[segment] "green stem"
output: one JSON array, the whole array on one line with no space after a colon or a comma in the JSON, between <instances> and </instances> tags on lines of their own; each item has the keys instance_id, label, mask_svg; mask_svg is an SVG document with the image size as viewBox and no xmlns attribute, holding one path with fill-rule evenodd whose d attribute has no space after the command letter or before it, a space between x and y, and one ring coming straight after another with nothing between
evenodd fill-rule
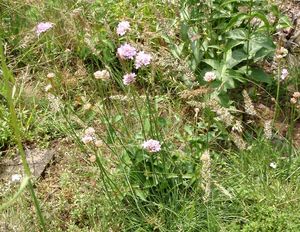
<instances>
[{"instance_id":1,"label":"green stem","mask_svg":"<svg viewBox=\"0 0 300 232\"><path fill-rule=\"evenodd\" d=\"M251 16L252 14L253 0L250 3L249 13L248 14L249 18L247 28L248 26L247 39L247 52L246 69L246 75L250 74L249 73L249 61L250 61L249 57L250 47L251 31L251 21L252 17Z\"/></svg>"},{"instance_id":2,"label":"green stem","mask_svg":"<svg viewBox=\"0 0 300 232\"><path fill-rule=\"evenodd\" d=\"M136 97L135 89L131 91L133 99L134 104L137 111L138 115L141 125L142 132L144 137L145 140L146 138L146 132L144 127L144 123L142 117L141 112L138 105Z\"/></svg>"},{"instance_id":3,"label":"green stem","mask_svg":"<svg viewBox=\"0 0 300 232\"><path fill-rule=\"evenodd\" d=\"M25 175L31 178L31 173L29 165L26 158L26 154L22 143L22 137L20 129L20 125L18 122L17 116L14 105L13 101L12 92L11 81L14 80L11 72L8 68L6 64L1 41L0 42L0 53L3 72L4 85L5 87L6 93L6 97L9 108L11 124L11 127L13 131L15 136L16 144L18 148L24 171ZM33 185L30 178L28 184L28 185L31 196L41 225L43 231L47 231L46 228L44 219L41 210L39 203L34 191L33 186Z\"/></svg>"},{"instance_id":4,"label":"green stem","mask_svg":"<svg viewBox=\"0 0 300 232\"><path fill-rule=\"evenodd\" d=\"M280 63L278 64L277 77L277 88L276 93L275 108L273 123L273 125L276 120L278 116L279 110L279 101L280 85L280 76L281 70Z\"/></svg>"}]
</instances>

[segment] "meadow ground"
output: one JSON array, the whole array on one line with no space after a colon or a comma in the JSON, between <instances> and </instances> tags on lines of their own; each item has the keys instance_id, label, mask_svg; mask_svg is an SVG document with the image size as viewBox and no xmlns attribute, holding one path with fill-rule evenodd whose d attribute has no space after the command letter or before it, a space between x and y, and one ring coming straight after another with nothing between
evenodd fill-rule
<instances>
[{"instance_id":1,"label":"meadow ground","mask_svg":"<svg viewBox=\"0 0 300 232\"><path fill-rule=\"evenodd\" d=\"M299 141L300 129L299 56L298 3L293 1L249 0L209 1L177 0L124 0L114 1L72 0L60 1L0 0L0 59L0 231L163 231L250 231L300 231L300 170ZM42 158L47 151L53 155L38 177L32 176L32 163L40 164L27 158L32 151ZM7 175L8 166L13 167L22 165L23 171Z\"/></svg>"}]
</instances>

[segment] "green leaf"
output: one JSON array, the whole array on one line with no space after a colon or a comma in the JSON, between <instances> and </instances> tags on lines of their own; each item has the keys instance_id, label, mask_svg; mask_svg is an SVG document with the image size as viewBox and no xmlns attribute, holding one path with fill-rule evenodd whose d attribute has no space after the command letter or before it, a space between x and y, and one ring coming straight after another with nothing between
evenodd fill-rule
<instances>
[{"instance_id":1,"label":"green leaf","mask_svg":"<svg viewBox=\"0 0 300 232\"><path fill-rule=\"evenodd\" d=\"M231 19L227 25L226 29L224 30L227 31L229 30L236 25L240 25L238 24L242 23L242 21L250 17L249 16L249 15L245 13L239 13L237 14L233 17Z\"/></svg>"},{"instance_id":2,"label":"green leaf","mask_svg":"<svg viewBox=\"0 0 300 232\"><path fill-rule=\"evenodd\" d=\"M255 12L255 13L251 15L251 19L254 18L258 18L265 23L264 24L264 25L269 32L270 25L268 20L266 16L266 15L263 14L258 12Z\"/></svg>"},{"instance_id":3,"label":"green leaf","mask_svg":"<svg viewBox=\"0 0 300 232\"><path fill-rule=\"evenodd\" d=\"M202 61L207 64L213 68L213 69L218 70L221 68L221 64L216 60L212 59L206 59Z\"/></svg>"},{"instance_id":4,"label":"green leaf","mask_svg":"<svg viewBox=\"0 0 300 232\"><path fill-rule=\"evenodd\" d=\"M244 29L238 28L240 29L236 29L228 32L227 34L227 38L235 40L247 40L247 33L246 29Z\"/></svg>"},{"instance_id":5,"label":"green leaf","mask_svg":"<svg viewBox=\"0 0 300 232\"><path fill-rule=\"evenodd\" d=\"M178 175L174 173L169 173L168 175L167 173L167 178L171 179L174 178L178 178Z\"/></svg>"},{"instance_id":6,"label":"green leaf","mask_svg":"<svg viewBox=\"0 0 300 232\"><path fill-rule=\"evenodd\" d=\"M115 118L115 123L119 122L122 118L122 115L117 115Z\"/></svg>"},{"instance_id":7,"label":"green leaf","mask_svg":"<svg viewBox=\"0 0 300 232\"><path fill-rule=\"evenodd\" d=\"M253 58L255 62L261 60L267 56L271 54L275 51L275 46L272 39L263 34L259 33L256 33L252 35L250 40L249 43L249 58ZM247 51L247 46L245 43L244 50L245 51Z\"/></svg>"},{"instance_id":8,"label":"green leaf","mask_svg":"<svg viewBox=\"0 0 300 232\"><path fill-rule=\"evenodd\" d=\"M292 28L293 26L292 22L291 21L288 16L284 16L286 15L282 16L281 16L278 21L278 23L276 27L277 30L282 29Z\"/></svg>"},{"instance_id":9,"label":"green leaf","mask_svg":"<svg viewBox=\"0 0 300 232\"><path fill-rule=\"evenodd\" d=\"M226 62L227 68L232 68L239 64L240 63L245 60L247 60L247 55L243 50L239 49L238 50L234 50L233 53L230 49L227 53L226 56Z\"/></svg>"},{"instance_id":10,"label":"green leaf","mask_svg":"<svg viewBox=\"0 0 300 232\"><path fill-rule=\"evenodd\" d=\"M172 55L178 59L180 59L180 57L183 51L184 45L184 43L182 43L179 45L174 44L171 50Z\"/></svg>"},{"instance_id":11,"label":"green leaf","mask_svg":"<svg viewBox=\"0 0 300 232\"><path fill-rule=\"evenodd\" d=\"M146 201L148 200L146 200L147 194L145 191L141 190L138 188L137 188L133 191L135 191L135 193L141 200Z\"/></svg>"},{"instance_id":12,"label":"green leaf","mask_svg":"<svg viewBox=\"0 0 300 232\"><path fill-rule=\"evenodd\" d=\"M265 83L270 84L272 83L272 78L271 76L266 74L262 69L256 68L252 68L250 71L250 75L249 75L252 79L256 81Z\"/></svg>"},{"instance_id":13,"label":"green leaf","mask_svg":"<svg viewBox=\"0 0 300 232\"><path fill-rule=\"evenodd\" d=\"M244 41L234 40L230 40L225 46L224 52L226 52L231 49L237 46L245 43Z\"/></svg>"}]
</instances>

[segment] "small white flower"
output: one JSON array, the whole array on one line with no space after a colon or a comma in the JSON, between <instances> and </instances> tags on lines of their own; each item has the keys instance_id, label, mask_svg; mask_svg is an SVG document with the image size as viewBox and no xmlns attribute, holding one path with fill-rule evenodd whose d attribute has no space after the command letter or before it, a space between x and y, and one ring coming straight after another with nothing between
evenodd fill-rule
<instances>
[{"instance_id":1,"label":"small white flower","mask_svg":"<svg viewBox=\"0 0 300 232\"><path fill-rule=\"evenodd\" d=\"M94 136L90 135L87 135L87 134L83 136L81 140L84 144L86 144L90 143L94 141Z\"/></svg>"},{"instance_id":2,"label":"small white flower","mask_svg":"<svg viewBox=\"0 0 300 232\"><path fill-rule=\"evenodd\" d=\"M53 86L50 84L48 84L45 88L45 92L49 92L52 88Z\"/></svg>"},{"instance_id":3,"label":"small white flower","mask_svg":"<svg viewBox=\"0 0 300 232\"><path fill-rule=\"evenodd\" d=\"M205 80L203 81L210 82L211 82L216 79L216 74L214 72L210 71L208 72L206 72L203 79Z\"/></svg>"},{"instance_id":4,"label":"small white flower","mask_svg":"<svg viewBox=\"0 0 300 232\"><path fill-rule=\"evenodd\" d=\"M297 99L293 97L290 99L290 101L292 104L296 104L297 103Z\"/></svg>"},{"instance_id":5,"label":"small white flower","mask_svg":"<svg viewBox=\"0 0 300 232\"><path fill-rule=\"evenodd\" d=\"M47 74L47 78L51 79L55 77L55 73L52 72Z\"/></svg>"},{"instance_id":6,"label":"small white flower","mask_svg":"<svg viewBox=\"0 0 300 232\"><path fill-rule=\"evenodd\" d=\"M85 132L86 135L94 135L95 133L95 129L92 127L90 127L86 129Z\"/></svg>"},{"instance_id":7,"label":"small white flower","mask_svg":"<svg viewBox=\"0 0 300 232\"><path fill-rule=\"evenodd\" d=\"M94 74L95 79L100 79L104 81L108 81L110 78L110 73L106 70L100 70L102 71L98 70L100 71L96 71Z\"/></svg>"},{"instance_id":8,"label":"small white flower","mask_svg":"<svg viewBox=\"0 0 300 232\"><path fill-rule=\"evenodd\" d=\"M81 137L81 141L85 144L92 143L90 142L95 142L96 138L95 133L95 129L91 127L87 128L84 132L84 134L82 138Z\"/></svg>"},{"instance_id":9,"label":"small white flower","mask_svg":"<svg viewBox=\"0 0 300 232\"><path fill-rule=\"evenodd\" d=\"M277 164L275 162L271 162L269 166L274 169L278 168L277 167Z\"/></svg>"},{"instance_id":10,"label":"small white flower","mask_svg":"<svg viewBox=\"0 0 300 232\"><path fill-rule=\"evenodd\" d=\"M95 146L98 147L104 146L102 145L104 144L102 140L96 140L95 142Z\"/></svg>"},{"instance_id":11,"label":"small white flower","mask_svg":"<svg viewBox=\"0 0 300 232\"><path fill-rule=\"evenodd\" d=\"M18 174L13 174L11 177L12 182L20 182L22 178L22 175Z\"/></svg>"},{"instance_id":12,"label":"small white flower","mask_svg":"<svg viewBox=\"0 0 300 232\"><path fill-rule=\"evenodd\" d=\"M294 98L300 98L300 92L294 92L293 95Z\"/></svg>"},{"instance_id":13,"label":"small white flower","mask_svg":"<svg viewBox=\"0 0 300 232\"><path fill-rule=\"evenodd\" d=\"M83 105L83 110L85 110L86 111L91 109L92 105L91 103L87 103Z\"/></svg>"}]
</instances>

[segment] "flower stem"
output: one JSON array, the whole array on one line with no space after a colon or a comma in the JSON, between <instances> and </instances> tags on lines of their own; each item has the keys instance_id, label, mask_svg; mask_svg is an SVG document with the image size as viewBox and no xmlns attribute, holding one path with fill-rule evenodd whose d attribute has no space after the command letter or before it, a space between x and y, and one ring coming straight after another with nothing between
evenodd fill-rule
<instances>
[{"instance_id":1,"label":"flower stem","mask_svg":"<svg viewBox=\"0 0 300 232\"><path fill-rule=\"evenodd\" d=\"M6 65L1 40L0 42L0 51L1 61L3 73L4 85L6 92L6 98L8 105L10 114L10 118L11 128L13 130L16 142L19 152L23 167L25 175L31 178L31 173L29 165L26 158L26 154L22 143L22 137L20 129L20 125L18 121L13 101L13 93L11 84L15 82L13 76L11 72ZM46 228L44 219L41 210L37 197L36 197L31 179L29 179L28 184L29 190L37 213L42 230L43 231L47 231Z\"/></svg>"}]
</instances>

